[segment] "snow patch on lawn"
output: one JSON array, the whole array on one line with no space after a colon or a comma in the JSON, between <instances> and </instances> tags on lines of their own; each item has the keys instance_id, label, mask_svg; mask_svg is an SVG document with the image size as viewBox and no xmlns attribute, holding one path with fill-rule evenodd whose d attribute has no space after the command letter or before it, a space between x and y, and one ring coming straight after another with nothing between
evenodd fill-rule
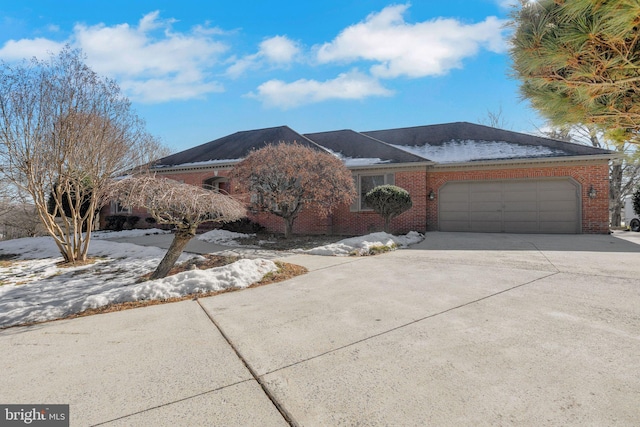
<instances>
[{"instance_id":1,"label":"snow patch on lawn","mask_svg":"<svg viewBox=\"0 0 640 427\"><path fill-rule=\"evenodd\" d=\"M57 319L92 308L114 303L175 297L194 293L246 287L260 280L265 274L278 269L272 261L261 259L248 260L244 259L229 265L207 270L191 270L163 279L137 283L138 278L154 270L166 252L165 249L101 240L92 241L89 251L89 257L98 257L95 263L78 267L61 268L57 265L62 259L51 237L39 237L12 240L0 242L0 255L17 255L14 259L0 265L0 328L25 323ZM178 262L187 261L192 255L182 254Z\"/></svg>"},{"instance_id":2,"label":"snow patch on lawn","mask_svg":"<svg viewBox=\"0 0 640 427\"><path fill-rule=\"evenodd\" d=\"M0 241L0 259L11 259L0 264L0 327L57 319L92 308L97 308L108 304L143 300L164 299L196 293L229 289L244 288L260 280L265 274L277 270L277 266L271 261L263 259L242 259L230 265L206 270L190 270L159 280L136 283L139 278L155 269L166 252L165 249L111 241L98 238L90 243L89 256L97 259L93 264L64 268L57 264L63 260L51 236ZM375 233L364 236L345 239L336 243L298 252L317 255L347 256L356 254L365 256L374 246L403 247L420 242L425 236L416 232L411 232L404 236L395 236L385 233ZM216 243L228 242L249 235L219 230L201 235ZM130 237L143 230L128 230L121 232L102 233L111 237ZM178 262L187 261L192 255L183 253ZM167 231L152 229L143 232L162 233Z\"/></svg>"},{"instance_id":3,"label":"snow patch on lawn","mask_svg":"<svg viewBox=\"0 0 640 427\"><path fill-rule=\"evenodd\" d=\"M370 254L371 249L377 247L386 247L393 250L399 247L403 248L413 244L418 243L424 239L424 235L414 231L410 231L407 235L401 236L396 236L383 232L373 233L368 235L355 237L346 239L330 244L306 250L298 250L298 252L314 255L333 256L339 256L366 255Z\"/></svg>"},{"instance_id":4,"label":"snow patch on lawn","mask_svg":"<svg viewBox=\"0 0 640 427\"><path fill-rule=\"evenodd\" d=\"M227 230L215 229L197 236L196 238L199 240L211 243L229 246L242 246L234 239L253 237L255 237L255 234L247 234L228 231Z\"/></svg>"},{"instance_id":5,"label":"snow patch on lawn","mask_svg":"<svg viewBox=\"0 0 640 427\"><path fill-rule=\"evenodd\" d=\"M195 293L201 293L231 289L242 289L261 280L264 275L277 269L276 264L270 260L258 259L242 259L228 265L206 270L192 270L183 272L161 279L144 282L122 289L112 289L97 295L88 296L83 304L83 309L94 308L114 303L147 300L159 300L177 297Z\"/></svg>"}]
</instances>

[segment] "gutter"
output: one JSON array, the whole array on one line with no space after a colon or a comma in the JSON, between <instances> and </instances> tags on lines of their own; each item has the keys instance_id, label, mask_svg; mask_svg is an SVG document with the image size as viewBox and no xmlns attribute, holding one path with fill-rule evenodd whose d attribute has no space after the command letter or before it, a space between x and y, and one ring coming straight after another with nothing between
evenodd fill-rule
<instances>
[{"instance_id":1,"label":"gutter","mask_svg":"<svg viewBox=\"0 0 640 427\"><path fill-rule=\"evenodd\" d=\"M431 161L424 161L422 162L400 163L384 163L356 166L346 167L350 170L355 171L376 169L374 170L383 169L421 169L430 167L438 164Z\"/></svg>"},{"instance_id":2,"label":"gutter","mask_svg":"<svg viewBox=\"0 0 640 427\"><path fill-rule=\"evenodd\" d=\"M506 167L518 165L535 164L537 165L546 163L553 164L558 163L577 162L611 160L625 157L617 153L611 153L609 154L554 157L531 158L515 159L489 160L469 161L465 162L443 163L437 163L435 162L431 165L433 169L462 168L474 168L479 166L490 167Z\"/></svg>"},{"instance_id":3,"label":"gutter","mask_svg":"<svg viewBox=\"0 0 640 427\"><path fill-rule=\"evenodd\" d=\"M351 166L347 168L352 171L369 170L394 169L417 169L421 168L434 169L465 168L465 169L479 167L505 167L517 165L553 163L579 162L620 159L625 156L621 153L611 152L606 154L550 157L511 159L486 160L446 163L440 163L427 160L422 162L400 163L382 163L366 165ZM183 166L179 165L156 168L151 168L150 170L160 175L178 172L189 172L226 169L231 168L240 162L239 160L231 160L228 162L222 162L213 164L191 165Z\"/></svg>"},{"instance_id":4,"label":"gutter","mask_svg":"<svg viewBox=\"0 0 640 427\"><path fill-rule=\"evenodd\" d=\"M193 165L183 166L179 165L162 167L153 167L149 170L158 174L181 172L186 172L201 171L221 169L227 169L239 163L240 162L236 160L226 163L222 163L224 162L213 164Z\"/></svg>"},{"instance_id":5,"label":"gutter","mask_svg":"<svg viewBox=\"0 0 640 427\"><path fill-rule=\"evenodd\" d=\"M183 166L180 165L161 167L150 168L151 171L157 174L166 174L178 172L186 172L203 171L221 169L228 169L241 162L236 160L225 163L221 163L197 165L198 164ZM388 169L398 169L399 167L407 169L420 168L436 165L436 163L431 161L425 161L423 162L401 163L381 163L368 165L350 166L346 167L350 170Z\"/></svg>"}]
</instances>

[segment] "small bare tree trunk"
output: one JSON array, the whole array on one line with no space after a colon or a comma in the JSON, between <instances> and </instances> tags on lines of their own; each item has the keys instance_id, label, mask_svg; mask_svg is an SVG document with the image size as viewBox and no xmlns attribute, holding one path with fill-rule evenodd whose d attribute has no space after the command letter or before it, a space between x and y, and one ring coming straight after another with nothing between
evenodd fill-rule
<instances>
[{"instance_id":1,"label":"small bare tree trunk","mask_svg":"<svg viewBox=\"0 0 640 427\"><path fill-rule=\"evenodd\" d=\"M390 233L390 225L391 217L389 216L385 216L384 219L384 232L389 233Z\"/></svg>"},{"instance_id":2,"label":"small bare tree trunk","mask_svg":"<svg viewBox=\"0 0 640 427\"><path fill-rule=\"evenodd\" d=\"M293 226L295 219L295 217L288 217L283 219L285 219L285 231L284 235L285 239L288 239L293 233Z\"/></svg>"},{"instance_id":3,"label":"small bare tree trunk","mask_svg":"<svg viewBox=\"0 0 640 427\"><path fill-rule=\"evenodd\" d=\"M169 272L179 258L187 244L195 235L195 228L191 228L189 229L179 229L174 236L174 238L167 252L158 266L150 277L150 280L160 279L166 277Z\"/></svg>"}]
</instances>

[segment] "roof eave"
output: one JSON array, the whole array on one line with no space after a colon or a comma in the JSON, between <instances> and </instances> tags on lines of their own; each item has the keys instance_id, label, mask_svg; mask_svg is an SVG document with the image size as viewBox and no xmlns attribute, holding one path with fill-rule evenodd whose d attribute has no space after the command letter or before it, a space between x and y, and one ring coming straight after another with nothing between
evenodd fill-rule
<instances>
[{"instance_id":1,"label":"roof eave","mask_svg":"<svg viewBox=\"0 0 640 427\"><path fill-rule=\"evenodd\" d=\"M507 159L485 160L459 162L443 163L434 163L433 166L437 168L465 167L484 166L495 166L531 164L569 162L579 162L599 160L605 160L609 161L616 158L620 158L621 156L614 153L610 154L586 155L552 157L521 158L515 159Z\"/></svg>"},{"instance_id":2,"label":"roof eave","mask_svg":"<svg viewBox=\"0 0 640 427\"><path fill-rule=\"evenodd\" d=\"M206 170L223 169L227 168L232 167L240 162L238 159L233 161L212 164L192 165L174 165L155 168L151 168L151 171L162 174L163 173L188 172L196 171L201 170Z\"/></svg>"},{"instance_id":3,"label":"roof eave","mask_svg":"<svg viewBox=\"0 0 640 427\"><path fill-rule=\"evenodd\" d=\"M362 170L379 169L402 168L412 168L430 166L436 165L436 163L431 161L425 161L423 162L413 162L391 163L382 163L366 165L347 166L349 170Z\"/></svg>"}]
</instances>

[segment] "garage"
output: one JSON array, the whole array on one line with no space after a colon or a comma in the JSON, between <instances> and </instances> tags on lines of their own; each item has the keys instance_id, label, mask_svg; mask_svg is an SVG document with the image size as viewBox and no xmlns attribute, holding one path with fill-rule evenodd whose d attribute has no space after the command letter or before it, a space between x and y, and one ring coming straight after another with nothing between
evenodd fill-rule
<instances>
[{"instance_id":1,"label":"garage","mask_svg":"<svg viewBox=\"0 0 640 427\"><path fill-rule=\"evenodd\" d=\"M520 233L542 233L575 234L581 232L580 187L574 180L562 179L480 181L455 181L444 184L439 191L439 230L444 231L495 232Z\"/></svg>"}]
</instances>

